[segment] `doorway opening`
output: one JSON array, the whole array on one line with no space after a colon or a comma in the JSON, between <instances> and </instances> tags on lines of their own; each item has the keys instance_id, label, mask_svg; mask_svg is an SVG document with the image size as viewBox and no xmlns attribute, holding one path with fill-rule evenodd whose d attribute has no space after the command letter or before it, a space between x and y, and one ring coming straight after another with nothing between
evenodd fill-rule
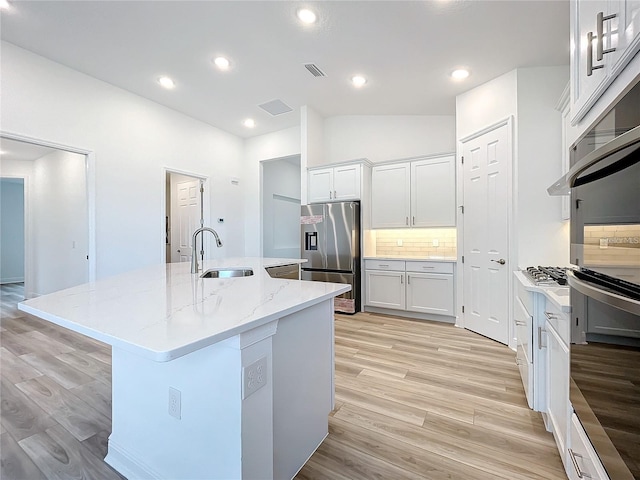
<instances>
[{"instance_id":1,"label":"doorway opening","mask_svg":"<svg viewBox=\"0 0 640 480\"><path fill-rule=\"evenodd\" d=\"M166 170L165 177L165 263L190 262L192 254L191 238L195 230L204 225L208 225L209 215L208 203L209 195L207 184L207 178L189 173ZM211 251L211 246L207 237L201 248L197 249L198 253Z\"/></svg>"},{"instance_id":2,"label":"doorway opening","mask_svg":"<svg viewBox=\"0 0 640 480\"><path fill-rule=\"evenodd\" d=\"M2 179L2 217L13 218L13 226L3 225L2 234L3 253L0 268L3 283L22 277L25 298L31 298L85 283L95 278L95 237L93 225L93 167L91 153L38 140L6 134L1 135L2 156L0 160L0 168ZM22 203L19 198L17 186L21 187ZM9 256L5 250L5 245L10 245ZM16 224L19 218L23 219L21 224Z\"/></svg>"},{"instance_id":3,"label":"doorway opening","mask_svg":"<svg viewBox=\"0 0 640 480\"><path fill-rule=\"evenodd\" d=\"M300 258L300 215L301 198L300 154L261 162L262 164L262 253L264 257L287 258Z\"/></svg>"}]
</instances>

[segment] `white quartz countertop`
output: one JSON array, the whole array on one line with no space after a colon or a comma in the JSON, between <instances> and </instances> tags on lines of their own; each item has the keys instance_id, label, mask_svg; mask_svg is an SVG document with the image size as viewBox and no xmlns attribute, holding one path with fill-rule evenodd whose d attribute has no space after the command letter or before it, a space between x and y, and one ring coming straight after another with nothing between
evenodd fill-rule
<instances>
[{"instance_id":1,"label":"white quartz countertop","mask_svg":"<svg viewBox=\"0 0 640 480\"><path fill-rule=\"evenodd\" d=\"M457 258L455 257L433 256L423 257L416 257L396 256L398 257L390 256L364 256L365 260L369 259L374 260L389 260L412 261L425 261L446 262L450 263L453 262L457 262Z\"/></svg>"},{"instance_id":2,"label":"white quartz countertop","mask_svg":"<svg viewBox=\"0 0 640 480\"><path fill-rule=\"evenodd\" d=\"M305 260L247 257L204 261L203 270L224 267L248 267L253 269L254 276L231 278L203 278L190 272L190 263L159 264L81 285L19 303L18 309L111 345L160 362L171 360L349 291L351 286L344 284L304 281L271 278L265 271L265 267L301 263Z\"/></svg>"},{"instance_id":3,"label":"white quartz countertop","mask_svg":"<svg viewBox=\"0 0 640 480\"><path fill-rule=\"evenodd\" d=\"M520 271L516 271L515 274L527 291L538 292L543 294L560 310L567 313L571 311L569 292L570 290L568 286L548 286L536 285L531 282L527 276Z\"/></svg>"}]
</instances>

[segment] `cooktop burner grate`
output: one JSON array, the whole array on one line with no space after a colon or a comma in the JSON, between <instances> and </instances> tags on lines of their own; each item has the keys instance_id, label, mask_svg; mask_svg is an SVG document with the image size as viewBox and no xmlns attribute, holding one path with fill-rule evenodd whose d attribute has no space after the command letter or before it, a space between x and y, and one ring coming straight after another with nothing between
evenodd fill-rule
<instances>
[{"instance_id":1,"label":"cooktop burner grate","mask_svg":"<svg viewBox=\"0 0 640 480\"><path fill-rule=\"evenodd\" d=\"M535 267L528 267L524 272L535 285L560 285L562 286L567 284L566 273L566 269L559 267L548 267L539 266Z\"/></svg>"}]
</instances>

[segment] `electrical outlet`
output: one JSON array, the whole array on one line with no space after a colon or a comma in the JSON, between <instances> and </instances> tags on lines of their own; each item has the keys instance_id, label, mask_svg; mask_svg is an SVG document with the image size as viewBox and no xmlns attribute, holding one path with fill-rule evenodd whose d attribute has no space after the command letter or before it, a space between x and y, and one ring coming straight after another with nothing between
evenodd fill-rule
<instances>
[{"instance_id":1,"label":"electrical outlet","mask_svg":"<svg viewBox=\"0 0 640 480\"><path fill-rule=\"evenodd\" d=\"M434 247L438 247L439 245L439 240L437 239L433 239L432 242L432 246Z\"/></svg>"},{"instance_id":2,"label":"electrical outlet","mask_svg":"<svg viewBox=\"0 0 640 480\"><path fill-rule=\"evenodd\" d=\"M401 247L402 245L403 247L403 240L401 239L397 239L397 246Z\"/></svg>"},{"instance_id":3,"label":"electrical outlet","mask_svg":"<svg viewBox=\"0 0 640 480\"><path fill-rule=\"evenodd\" d=\"M181 393L179 390L169 387L169 395L168 414L178 419L181 419Z\"/></svg>"},{"instance_id":4,"label":"electrical outlet","mask_svg":"<svg viewBox=\"0 0 640 480\"><path fill-rule=\"evenodd\" d=\"M242 390L242 400L248 397L256 391L266 385L267 379L267 358L266 356L259 359L250 365L242 368L243 387Z\"/></svg>"}]
</instances>

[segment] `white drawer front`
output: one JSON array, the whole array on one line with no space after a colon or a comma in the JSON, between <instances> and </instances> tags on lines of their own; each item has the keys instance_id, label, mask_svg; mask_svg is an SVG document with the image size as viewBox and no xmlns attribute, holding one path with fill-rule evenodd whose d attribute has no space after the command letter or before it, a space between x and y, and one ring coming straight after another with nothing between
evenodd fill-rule
<instances>
[{"instance_id":1,"label":"white drawer front","mask_svg":"<svg viewBox=\"0 0 640 480\"><path fill-rule=\"evenodd\" d=\"M401 260L386 260L367 259L365 262L365 270L377 270L400 271L405 272L405 261Z\"/></svg>"},{"instance_id":2,"label":"white drawer front","mask_svg":"<svg viewBox=\"0 0 640 480\"><path fill-rule=\"evenodd\" d=\"M569 315L570 314L561 312L552 302L547 299L545 302L544 314L547 320L554 328L566 345L569 345L570 332Z\"/></svg>"},{"instance_id":3,"label":"white drawer front","mask_svg":"<svg viewBox=\"0 0 640 480\"><path fill-rule=\"evenodd\" d=\"M421 261L420 261L406 261L406 270L412 272L435 273L440 273L453 274L454 270L454 264L450 262Z\"/></svg>"}]
</instances>

